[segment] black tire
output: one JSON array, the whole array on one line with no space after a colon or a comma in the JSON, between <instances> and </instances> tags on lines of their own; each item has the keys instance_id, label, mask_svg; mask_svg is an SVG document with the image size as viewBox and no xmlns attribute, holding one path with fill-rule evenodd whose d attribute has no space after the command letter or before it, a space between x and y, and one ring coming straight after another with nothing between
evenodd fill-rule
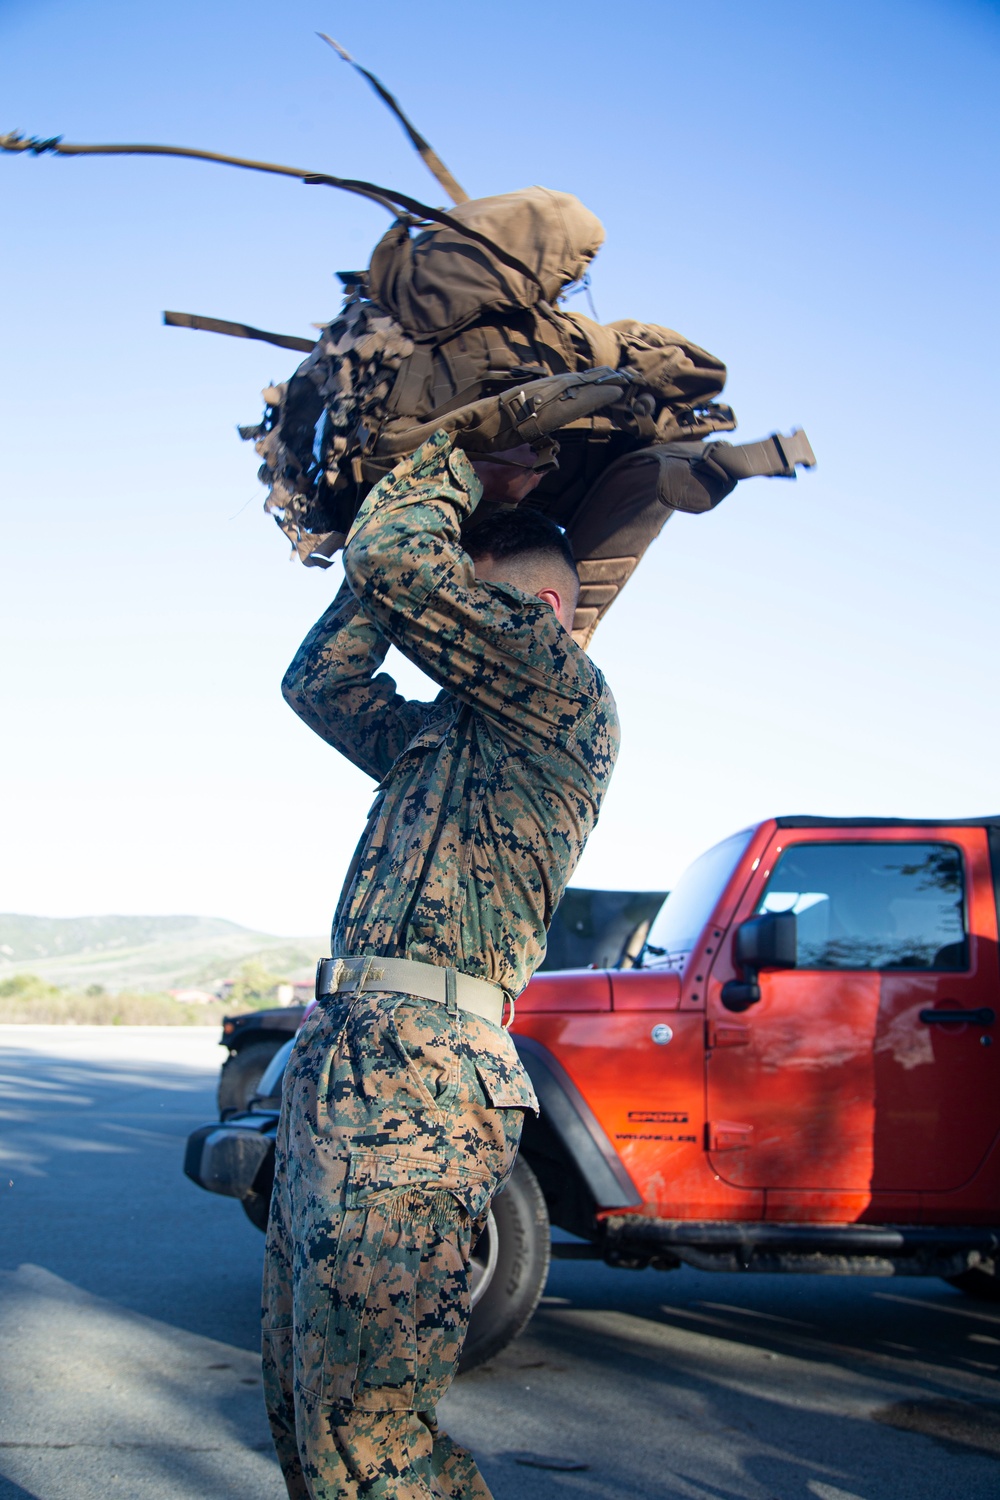
<instances>
[{"instance_id":1,"label":"black tire","mask_svg":"<svg viewBox=\"0 0 1000 1500\"><path fill-rule=\"evenodd\" d=\"M272 1139L268 1152L254 1179L252 1191L240 1201L247 1218L260 1231L266 1233L274 1181L275 1157L275 1144Z\"/></svg>"},{"instance_id":2,"label":"black tire","mask_svg":"<svg viewBox=\"0 0 1000 1500\"><path fill-rule=\"evenodd\" d=\"M527 1162L519 1157L507 1187L493 1200L491 1220L473 1254L482 1269L492 1264L486 1285L474 1286L474 1305L459 1367L460 1374L484 1364L519 1336L534 1313L545 1286L550 1262L550 1224L546 1204L537 1180Z\"/></svg>"},{"instance_id":3,"label":"black tire","mask_svg":"<svg viewBox=\"0 0 1000 1500\"><path fill-rule=\"evenodd\" d=\"M270 1202L270 1193L263 1193L253 1192L248 1197L241 1200L241 1204L248 1218L254 1226L262 1232L266 1233L268 1221Z\"/></svg>"},{"instance_id":4,"label":"black tire","mask_svg":"<svg viewBox=\"0 0 1000 1500\"><path fill-rule=\"evenodd\" d=\"M262 1040L248 1045L229 1057L222 1066L217 1095L220 1118L225 1119L232 1115L246 1110L270 1061L286 1039Z\"/></svg>"},{"instance_id":5,"label":"black tire","mask_svg":"<svg viewBox=\"0 0 1000 1500\"><path fill-rule=\"evenodd\" d=\"M996 1274L982 1269L974 1268L945 1279L952 1285L959 1289L967 1295L979 1300L995 1302L1000 1301L1000 1266L998 1264Z\"/></svg>"}]
</instances>

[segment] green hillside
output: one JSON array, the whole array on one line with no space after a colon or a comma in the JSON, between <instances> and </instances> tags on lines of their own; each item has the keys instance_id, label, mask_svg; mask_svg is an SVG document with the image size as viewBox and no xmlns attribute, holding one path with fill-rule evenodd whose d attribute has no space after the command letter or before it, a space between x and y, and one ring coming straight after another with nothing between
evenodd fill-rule
<instances>
[{"instance_id":1,"label":"green hillside","mask_svg":"<svg viewBox=\"0 0 1000 1500\"><path fill-rule=\"evenodd\" d=\"M162 991L189 985L210 988L249 959L260 959L269 971L290 979L306 979L314 970L317 958L330 949L328 936L279 937L253 931L226 920L191 916L91 916L72 918L50 918L0 913L0 980L21 973L32 973L54 985L75 989L99 984L108 990Z\"/></svg>"}]
</instances>

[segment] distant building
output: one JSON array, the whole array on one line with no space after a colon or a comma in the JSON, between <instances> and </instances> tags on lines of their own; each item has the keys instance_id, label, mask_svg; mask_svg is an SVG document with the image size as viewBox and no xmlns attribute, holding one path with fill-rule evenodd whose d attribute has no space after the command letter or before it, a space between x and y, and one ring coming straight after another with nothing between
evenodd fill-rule
<instances>
[{"instance_id":1,"label":"distant building","mask_svg":"<svg viewBox=\"0 0 1000 1500\"><path fill-rule=\"evenodd\" d=\"M189 987L168 990L168 994L174 999L182 1003L208 1004L213 1002L218 998L215 994L204 989Z\"/></svg>"},{"instance_id":2,"label":"distant building","mask_svg":"<svg viewBox=\"0 0 1000 1500\"><path fill-rule=\"evenodd\" d=\"M273 1000L261 1003L272 1003L276 1006L284 1007L306 1004L314 998L315 988L315 980L311 977L303 980L280 982L273 989ZM230 1002L233 989L240 981L234 978L227 978L218 982L214 993L209 998Z\"/></svg>"}]
</instances>

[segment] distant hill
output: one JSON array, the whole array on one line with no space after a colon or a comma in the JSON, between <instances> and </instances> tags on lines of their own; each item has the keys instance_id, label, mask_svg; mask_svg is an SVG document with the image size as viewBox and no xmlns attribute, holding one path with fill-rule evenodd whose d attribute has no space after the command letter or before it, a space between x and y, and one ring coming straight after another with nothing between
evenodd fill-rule
<instances>
[{"instance_id":1,"label":"distant hill","mask_svg":"<svg viewBox=\"0 0 1000 1500\"><path fill-rule=\"evenodd\" d=\"M280 937L250 930L226 920L193 916L126 916L104 915L62 919L0 913L0 979L27 972L65 989L82 989L97 983L109 991L161 991L189 986L209 989L234 973L247 959L259 959L269 972L295 982L312 978L318 957L329 952L329 936ZM627 892L569 888L561 902L550 931L545 969L615 965L637 952L666 892Z\"/></svg>"},{"instance_id":2,"label":"distant hill","mask_svg":"<svg viewBox=\"0 0 1000 1500\"><path fill-rule=\"evenodd\" d=\"M268 969L290 979L303 979L313 972L317 958L329 950L329 936L290 938L259 933L222 919L187 916L90 916L71 918L52 918L0 913L0 979L18 973L31 972L58 986L70 988L99 984L112 991L128 989L151 991L190 986L211 987L213 983L230 975L248 958L259 958Z\"/></svg>"}]
</instances>

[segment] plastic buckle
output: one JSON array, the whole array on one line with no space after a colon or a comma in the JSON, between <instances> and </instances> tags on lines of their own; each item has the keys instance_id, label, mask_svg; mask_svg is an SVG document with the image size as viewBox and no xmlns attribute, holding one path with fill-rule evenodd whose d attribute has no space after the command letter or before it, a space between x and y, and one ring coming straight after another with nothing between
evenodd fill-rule
<instances>
[{"instance_id":1,"label":"plastic buckle","mask_svg":"<svg viewBox=\"0 0 1000 1500\"><path fill-rule=\"evenodd\" d=\"M804 429L795 429L789 434L774 433L772 438L779 455L785 463L787 477L793 477L796 465L811 468L816 466L816 459Z\"/></svg>"}]
</instances>

